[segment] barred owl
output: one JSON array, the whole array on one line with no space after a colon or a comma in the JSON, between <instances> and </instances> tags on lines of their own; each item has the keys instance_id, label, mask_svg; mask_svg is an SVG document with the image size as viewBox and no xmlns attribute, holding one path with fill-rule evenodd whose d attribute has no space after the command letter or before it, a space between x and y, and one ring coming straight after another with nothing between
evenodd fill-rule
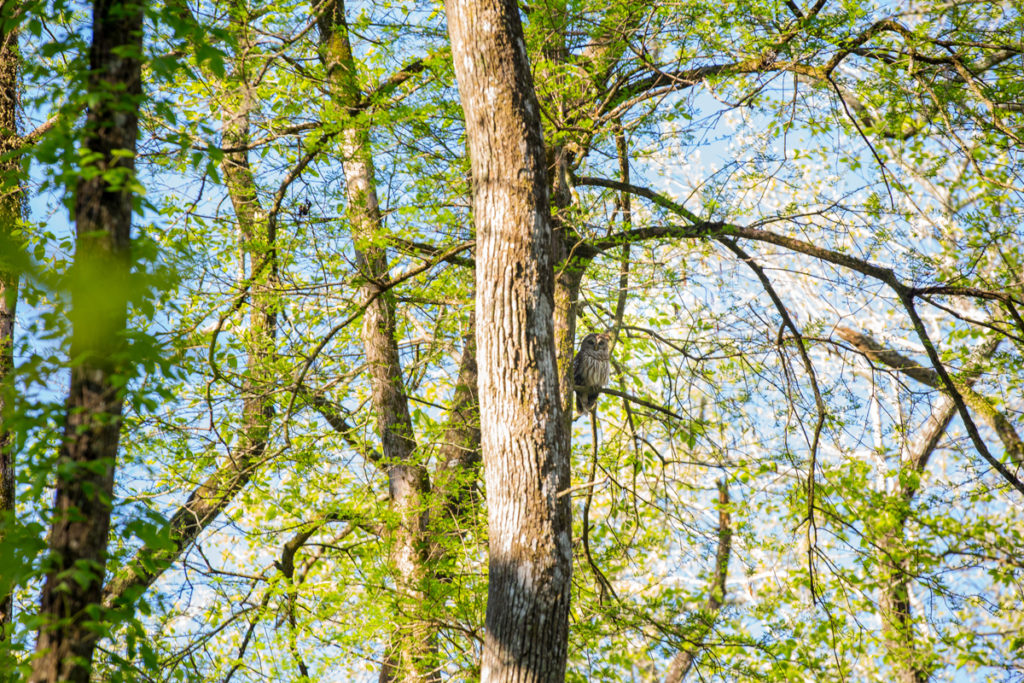
<instances>
[{"instance_id":1,"label":"barred owl","mask_svg":"<svg viewBox=\"0 0 1024 683\"><path fill-rule=\"evenodd\" d=\"M595 406L601 389L607 382L609 375L610 356L609 352L610 338L608 334L602 333L593 333L584 337L578 351L573 360L573 376L576 387L576 406L581 414L589 413ZM586 391L579 388L585 387Z\"/></svg>"}]
</instances>

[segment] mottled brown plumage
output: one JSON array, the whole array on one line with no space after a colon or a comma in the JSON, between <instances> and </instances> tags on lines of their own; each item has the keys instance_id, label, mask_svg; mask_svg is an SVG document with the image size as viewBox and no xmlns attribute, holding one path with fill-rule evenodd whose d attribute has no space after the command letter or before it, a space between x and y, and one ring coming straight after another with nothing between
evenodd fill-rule
<instances>
[{"instance_id":1,"label":"mottled brown plumage","mask_svg":"<svg viewBox=\"0 0 1024 683\"><path fill-rule=\"evenodd\" d=\"M601 389L608 381L610 362L610 335L603 333L593 333L584 337L577 353L573 360L573 375L576 388L576 404L578 411L582 414L591 412L595 406Z\"/></svg>"}]
</instances>

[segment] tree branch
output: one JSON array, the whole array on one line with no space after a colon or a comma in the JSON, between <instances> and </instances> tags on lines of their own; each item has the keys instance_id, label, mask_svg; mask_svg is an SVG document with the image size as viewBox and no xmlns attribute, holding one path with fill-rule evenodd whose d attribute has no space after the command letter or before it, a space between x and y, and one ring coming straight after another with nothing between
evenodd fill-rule
<instances>
[{"instance_id":1,"label":"tree branch","mask_svg":"<svg viewBox=\"0 0 1024 683\"><path fill-rule=\"evenodd\" d=\"M806 487L807 501L808 543L807 556L810 581L809 586L812 602L816 601L815 574L813 554L817 544L817 530L814 513L815 507L815 480L817 459L821 433L826 419L826 408L819 388L815 370L806 349L806 344L802 335L763 269L741 248L730 239L722 238L718 240L752 269L773 302L783 321L785 326L789 328L797 344L798 351L811 383L816 407L817 417L809 445L810 455Z\"/></svg>"},{"instance_id":2,"label":"tree branch","mask_svg":"<svg viewBox=\"0 0 1024 683\"><path fill-rule=\"evenodd\" d=\"M868 335L841 326L836 328L836 333L871 360L883 364L909 376L925 385L948 394L947 387L937 371L922 367L917 363L894 350L886 348ZM982 420L995 431L1003 444L1005 453L1017 467L1024 465L1024 444L1013 425L1005 415L997 409L989 399L977 393L968 382L956 381L955 383L966 404L981 416Z\"/></svg>"},{"instance_id":3,"label":"tree branch","mask_svg":"<svg viewBox=\"0 0 1024 683\"><path fill-rule=\"evenodd\" d=\"M600 392L619 397L625 400L661 413L681 421L686 419L686 418L664 407L622 391L603 387ZM573 389L579 391L586 390L593 391L593 388L578 386Z\"/></svg>"},{"instance_id":4,"label":"tree branch","mask_svg":"<svg viewBox=\"0 0 1024 683\"><path fill-rule=\"evenodd\" d=\"M934 369L957 406L965 427L978 453L1010 484L1024 495L1024 484L990 453L968 412L963 398L942 364L914 305L913 289L899 280L892 269L879 266L862 259L811 244L798 239L773 233L762 229L723 223L697 222L696 216L668 198L645 188L640 188L602 179L580 178L579 183L622 189L643 196L690 221L692 225L666 226L629 231L612 238L594 242L607 248L626 239L640 239L650 237L711 237L730 236L767 242L853 270L883 282L897 295L904 307L921 342L925 348Z\"/></svg>"},{"instance_id":5,"label":"tree branch","mask_svg":"<svg viewBox=\"0 0 1024 683\"><path fill-rule=\"evenodd\" d=\"M348 422L345 416L338 409L338 405L320 392L314 392L302 385L297 388L297 393L323 417L346 442L354 450L369 462L379 465L382 460L382 454L371 446L358 440L355 435L357 428Z\"/></svg>"}]
</instances>

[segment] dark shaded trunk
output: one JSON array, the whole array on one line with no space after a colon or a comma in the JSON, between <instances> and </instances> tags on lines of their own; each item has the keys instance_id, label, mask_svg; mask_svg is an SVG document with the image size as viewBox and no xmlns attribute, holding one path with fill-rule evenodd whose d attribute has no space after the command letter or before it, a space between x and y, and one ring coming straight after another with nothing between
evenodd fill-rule
<instances>
[{"instance_id":1,"label":"dark shaded trunk","mask_svg":"<svg viewBox=\"0 0 1024 683\"><path fill-rule=\"evenodd\" d=\"M448 421L441 445L434 486L432 521L443 527L447 527L449 523L458 525L471 514L476 501L474 494L479 475L478 468L480 461L480 432L479 407L477 391L478 379L475 320L475 314L471 314L469 329L463 340L464 344L456 386L451 405L448 412Z\"/></svg>"},{"instance_id":2,"label":"dark shaded trunk","mask_svg":"<svg viewBox=\"0 0 1024 683\"><path fill-rule=\"evenodd\" d=\"M0 523L15 510L15 468L13 435L8 427L14 395L13 370L13 348L16 310L19 286L19 273L16 265L10 261L12 253L19 249L21 240L16 235L18 222L21 217L20 166L18 158L8 158L18 147L21 142L17 130L17 111L19 96L19 60L17 31L12 28L0 33L0 180L0 252L6 252L7 260L0 256ZM4 630L12 616L12 599L9 591L0 585L0 641L4 638ZM5 12L0 11L0 30L7 26L4 16ZM4 525L0 524L0 540L2 540Z\"/></svg>"},{"instance_id":3,"label":"dark shaded trunk","mask_svg":"<svg viewBox=\"0 0 1024 683\"><path fill-rule=\"evenodd\" d=\"M123 402L123 378L131 374L122 335L125 330L129 289L132 186L141 90L143 4L97 0L93 7L93 26L88 87L91 105L86 119L85 146L95 156L99 174L86 174L78 183L75 200L77 246L71 281L71 377L64 436L57 465L56 489L46 581L43 587L40 612L45 622L39 630L32 681L88 681L95 642L95 626L105 571L114 476Z\"/></svg>"},{"instance_id":4,"label":"dark shaded trunk","mask_svg":"<svg viewBox=\"0 0 1024 683\"><path fill-rule=\"evenodd\" d=\"M549 125L557 131L556 142L550 144L546 151L553 229L551 256L555 274L554 297L554 333L566 431L571 434L573 396L572 360L576 346L575 340L581 284L593 255L578 250L581 240L572 212L574 202L572 170L578 159L586 155L595 133L589 126L593 103L602 99L606 80L612 66L621 59L626 45L626 40L608 40L608 36L620 30L625 36L643 12L631 13L624 21L614 13L601 19L602 27L593 27L594 37L583 52L582 60L572 57L567 46L571 22L567 5L541 3L531 14L531 25L543 38L538 50L542 58L538 80L545 88L540 95L544 110L553 118ZM570 63L576 72L583 65L589 82L585 88L574 78L568 77L565 65Z\"/></svg>"},{"instance_id":5,"label":"dark shaded trunk","mask_svg":"<svg viewBox=\"0 0 1024 683\"><path fill-rule=\"evenodd\" d=\"M583 277L589 263L589 259L571 255L573 234L570 230L562 229L555 233L552 244L552 259L559 267L555 275L554 302L554 337L557 351L559 386L563 388L562 395L563 416L564 422L563 428L567 433L571 433L574 401L574 386L572 360L574 356L579 296Z\"/></svg>"},{"instance_id":6,"label":"dark shaded trunk","mask_svg":"<svg viewBox=\"0 0 1024 683\"><path fill-rule=\"evenodd\" d=\"M558 496L569 484L568 440L559 391L553 317L555 309L551 222L545 156L539 114L516 3L503 0L448 0L446 8L455 69L466 120L474 189L474 216L477 234L476 309L482 451L487 489L490 548L488 604L481 679L485 681L562 681L565 675L571 569L571 515L568 496Z\"/></svg>"}]
</instances>

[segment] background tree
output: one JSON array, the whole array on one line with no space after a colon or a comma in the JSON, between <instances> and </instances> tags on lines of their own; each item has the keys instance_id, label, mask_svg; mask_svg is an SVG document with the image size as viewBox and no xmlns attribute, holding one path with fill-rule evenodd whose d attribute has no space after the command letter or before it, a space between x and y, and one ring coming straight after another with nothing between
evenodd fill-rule
<instances>
[{"instance_id":1,"label":"background tree","mask_svg":"<svg viewBox=\"0 0 1024 683\"><path fill-rule=\"evenodd\" d=\"M17 237L22 210L22 197L20 193L20 165L14 153L19 145L18 115L19 87L19 58L16 26L7 14L0 16L0 120L0 152L3 156L3 185L0 190L0 245L7 256L0 263L0 514L7 516L15 510L15 468L13 460L13 446L14 436L7 426L7 414L11 406L14 390L12 379L13 365L14 329L18 295L19 273L10 254L18 254L20 245ZM11 619L12 601L8 586L0 585L0 629L5 629Z\"/></svg>"}]
</instances>

